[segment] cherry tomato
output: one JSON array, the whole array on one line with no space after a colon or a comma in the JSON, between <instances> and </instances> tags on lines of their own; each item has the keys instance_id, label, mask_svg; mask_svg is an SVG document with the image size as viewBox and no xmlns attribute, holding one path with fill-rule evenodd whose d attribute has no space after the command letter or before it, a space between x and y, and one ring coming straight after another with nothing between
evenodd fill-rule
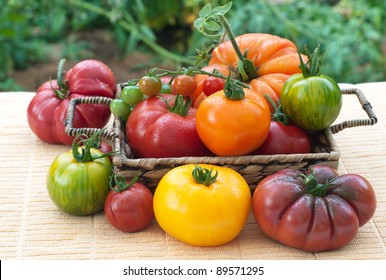
<instances>
[{"instance_id":1,"label":"cherry tomato","mask_svg":"<svg viewBox=\"0 0 386 280\"><path fill-rule=\"evenodd\" d=\"M140 102L143 98L143 93L138 86L127 86L123 88L121 94L121 98L125 103L134 105Z\"/></svg>"},{"instance_id":2,"label":"cherry tomato","mask_svg":"<svg viewBox=\"0 0 386 280\"><path fill-rule=\"evenodd\" d=\"M197 83L194 78L188 75L184 74L178 76L173 80L172 85L172 93L174 94L178 94L186 96L191 96L195 91L197 87Z\"/></svg>"},{"instance_id":3,"label":"cherry tomato","mask_svg":"<svg viewBox=\"0 0 386 280\"><path fill-rule=\"evenodd\" d=\"M128 117L133 109L133 106L129 104L128 104L121 99L115 99L111 101L110 106L110 110L115 116L119 117L123 120L125 121L129 118Z\"/></svg>"},{"instance_id":4,"label":"cherry tomato","mask_svg":"<svg viewBox=\"0 0 386 280\"><path fill-rule=\"evenodd\" d=\"M142 93L148 96L153 96L159 93L162 87L162 83L160 79L158 77L150 76L144 76L140 79L139 84L139 88Z\"/></svg>"},{"instance_id":5,"label":"cherry tomato","mask_svg":"<svg viewBox=\"0 0 386 280\"><path fill-rule=\"evenodd\" d=\"M225 81L226 80L217 77L211 76L210 76L204 80L203 85L203 91L206 96L208 96L216 92L224 89Z\"/></svg>"},{"instance_id":6,"label":"cherry tomato","mask_svg":"<svg viewBox=\"0 0 386 280\"><path fill-rule=\"evenodd\" d=\"M122 180L118 181L116 180L117 185L108 193L104 206L104 210L107 221L116 229L126 232L136 232L148 227L154 218L153 203L153 196L150 190L144 185L134 180L132 182L126 181Z\"/></svg>"},{"instance_id":7,"label":"cherry tomato","mask_svg":"<svg viewBox=\"0 0 386 280\"><path fill-rule=\"evenodd\" d=\"M161 94L170 94L172 93L171 86L172 85L163 83L162 86L161 90L160 91Z\"/></svg>"}]
</instances>

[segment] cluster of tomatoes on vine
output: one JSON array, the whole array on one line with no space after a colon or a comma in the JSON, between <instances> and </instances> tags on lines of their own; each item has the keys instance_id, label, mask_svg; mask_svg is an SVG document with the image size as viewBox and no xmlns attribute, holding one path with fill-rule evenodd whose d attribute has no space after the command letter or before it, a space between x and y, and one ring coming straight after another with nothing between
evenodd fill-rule
<instances>
[{"instance_id":1,"label":"cluster of tomatoes on vine","mask_svg":"<svg viewBox=\"0 0 386 280\"><path fill-rule=\"evenodd\" d=\"M158 69L154 68L145 75L139 79L135 79L128 82L122 89L120 93L110 104L110 109L113 114L125 121L137 104L146 98L160 94L169 94L180 95L190 97L194 94L197 89L197 83L194 77L192 68L178 71L170 71L164 70L164 72L160 74L155 73ZM203 81L202 90L206 96L208 96L220 90L224 89L225 81L226 77L210 76Z\"/></svg>"}]
</instances>

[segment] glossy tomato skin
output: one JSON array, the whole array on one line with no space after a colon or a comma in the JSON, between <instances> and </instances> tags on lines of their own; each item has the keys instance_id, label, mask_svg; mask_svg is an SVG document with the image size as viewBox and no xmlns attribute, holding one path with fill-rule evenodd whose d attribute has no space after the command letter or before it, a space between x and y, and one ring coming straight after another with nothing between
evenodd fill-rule
<instances>
[{"instance_id":1,"label":"glossy tomato skin","mask_svg":"<svg viewBox=\"0 0 386 280\"><path fill-rule=\"evenodd\" d=\"M251 194L248 185L241 175L229 168L216 166L212 165L200 164L201 167L210 170L213 168L213 172L218 171L218 175L216 181L208 186L202 184L196 183L192 176L192 172L196 165L194 163L177 167L171 170L162 178L157 187L154 194L154 210L156 219L161 228L170 235L178 240L194 246L218 246L229 242L235 238L242 230L250 213L251 201Z\"/></svg>"},{"instance_id":2,"label":"glossy tomato skin","mask_svg":"<svg viewBox=\"0 0 386 280\"><path fill-rule=\"evenodd\" d=\"M108 157L97 159L91 162L80 163L75 160L71 151L58 155L51 165L47 174L46 181L47 190L52 200L57 207L67 213L80 216L93 214L103 210L105 200L110 190L109 183L109 177L112 173L112 165ZM101 151L91 148L92 155L102 155Z\"/></svg>"},{"instance_id":3,"label":"glossy tomato skin","mask_svg":"<svg viewBox=\"0 0 386 280\"><path fill-rule=\"evenodd\" d=\"M337 83L329 77L323 75L304 78L302 74L295 74L288 79L284 85L281 95L280 100L284 113L291 119L294 124L306 130L313 131L317 131L322 130L328 127L335 121L339 114L342 106L342 93Z\"/></svg>"},{"instance_id":4,"label":"glossy tomato skin","mask_svg":"<svg viewBox=\"0 0 386 280\"><path fill-rule=\"evenodd\" d=\"M105 201L104 210L106 218L113 227L124 232L136 232L141 230L150 225L154 217L153 204L153 195L147 187L141 183L136 182L126 190L120 192L110 191ZM127 181L127 185L131 182Z\"/></svg>"},{"instance_id":5,"label":"glossy tomato skin","mask_svg":"<svg viewBox=\"0 0 386 280\"><path fill-rule=\"evenodd\" d=\"M253 214L258 225L267 236L285 245L312 252L317 252L337 249L351 242L355 237L359 228L370 220L376 210L376 199L374 191L369 182L360 175L352 174L347 174L339 176L335 170L326 166L317 166L313 167L318 183L330 182L326 196L314 195L308 192L302 176L310 172L303 173L299 170L285 169L263 179L258 185L253 195L252 202Z\"/></svg>"},{"instance_id":6,"label":"glossy tomato skin","mask_svg":"<svg viewBox=\"0 0 386 280\"><path fill-rule=\"evenodd\" d=\"M126 133L129 146L136 157L141 158L161 158L172 157L195 156L204 156L211 154L198 135L196 129L196 108L190 108L186 116L181 116L175 113L169 112L165 102L166 99L172 107L176 96L168 94L162 94L156 97L149 97L138 104L131 113L126 124Z\"/></svg>"},{"instance_id":7,"label":"glossy tomato skin","mask_svg":"<svg viewBox=\"0 0 386 280\"><path fill-rule=\"evenodd\" d=\"M262 155L285 154L293 154L310 153L312 147L310 138L307 132L294 125L284 125L283 123L276 121L271 121L269 133L266 139L262 145L258 149L250 154L257 155Z\"/></svg>"},{"instance_id":8,"label":"glossy tomato skin","mask_svg":"<svg viewBox=\"0 0 386 280\"><path fill-rule=\"evenodd\" d=\"M38 89L36 94L31 101L27 110L27 119L30 127L34 134L44 142L55 144L62 144L71 145L74 138L69 136L65 133L64 123L67 115L68 104L71 99L76 97L93 96L103 96L113 98L115 91L115 80L113 75L106 65L100 63L92 60L87 60L78 63L65 74L65 82L70 87L66 97L62 99L55 94L55 90L60 90L56 80L48 81L42 84ZM111 114L108 106L91 104L83 104L76 106L73 126L77 128L84 127L93 127L100 128L106 125L109 119Z\"/></svg>"},{"instance_id":9,"label":"glossy tomato skin","mask_svg":"<svg viewBox=\"0 0 386 280\"><path fill-rule=\"evenodd\" d=\"M266 100L255 92L247 88L244 88L245 97L240 100L231 100L226 97L223 91L219 91L211 95L204 99L198 108L197 113L197 131L200 137L207 147L215 154L219 156L238 156L248 154L255 150L262 145L268 135L271 121L270 109Z\"/></svg>"}]
</instances>

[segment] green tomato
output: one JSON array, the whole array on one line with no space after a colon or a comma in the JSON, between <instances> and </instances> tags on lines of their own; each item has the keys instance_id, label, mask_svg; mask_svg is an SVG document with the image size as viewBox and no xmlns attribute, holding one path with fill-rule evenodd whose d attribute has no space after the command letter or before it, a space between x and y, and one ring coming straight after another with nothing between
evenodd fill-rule
<instances>
[{"instance_id":1,"label":"green tomato","mask_svg":"<svg viewBox=\"0 0 386 280\"><path fill-rule=\"evenodd\" d=\"M49 169L46 179L47 188L49 195L56 206L67 213L74 215L90 215L103 210L106 198L110 190L109 183L109 178L112 174L112 165L108 157L100 158L85 162L79 162L75 160L71 151L61 154L54 160ZM100 151L91 147L90 151L93 156L99 156L104 154Z\"/></svg>"},{"instance_id":2,"label":"green tomato","mask_svg":"<svg viewBox=\"0 0 386 280\"><path fill-rule=\"evenodd\" d=\"M172 93L171 86L170 84L162 84L162 86L160 92L162 94L170 94Z\"/></svg>"},{"instance_id":3,"label":"green tomato","mask_svg":"<svg viewBox=\"0 0 386 280\"><path fill-rule=\"evenodd\" d=\"M131 105L125 102L121 99L115 99L110 102L110 111L116 116L121 118L122 120L127 121L128 118L130 114L133 109L133 105Z\"/></svg>"},{"instance_id":4,"label":"green tomato","mask_svg":"<svg viewBox=\"0 0 386 280\"><path fill-rule=\"evenodd\" d=\"M133 105L137 104L141 101L143 100L143 94L138 86L127 86L123 88L121 94L121 98L125 103Z\"/></svg>"},{"instance_id":5,"label":"green tomato","mask_svg":"<svg viewBox=\"0 0 386 280\"><path fill-rule=\"evenodd\" d=\"M305 77L301 74L294 74L285 82L281 93L280 100L282 108L285 114L287 114L294 124L308 131L319 131L329 127L336 119L340 112L342 105L342 93L337 83L329 77L324 75Z\"/></svg>"}]
</instances>

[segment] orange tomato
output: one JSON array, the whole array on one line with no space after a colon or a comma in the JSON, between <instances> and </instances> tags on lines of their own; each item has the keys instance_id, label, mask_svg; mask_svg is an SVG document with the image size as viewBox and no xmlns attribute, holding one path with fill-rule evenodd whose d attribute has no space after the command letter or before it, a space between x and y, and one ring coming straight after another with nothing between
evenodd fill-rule
<instances>
[{"instance_id":1,"label":"orange tomato","mask_svg":"<svg viewBox=\"0 0 386 280\"><path fill-rule=\"evenodd\" d=\"M201 139L210 151L219 156L234 156L245 155L255 150L263 143L268 135L271 120L269 107L268 103L263 96L259 95L253 90L247 88L243 88L245 95L241 100L231 100L226 97L223 90L213 94L203 100L198 108L196 116L196 129Z\"/></svg>"},{"instance_id":2,"label":"orange tomato","mask_svg":"<svg viewBox=\"0 0 386 280\"><path fill-rule=\"evenodd\" d=\"M292 74L301 73L299 66L300 62L296 45L288 39L269 34L255 33L248 33L235 38L241 52L243 53L247 52L247 58L251 60L257 69L257 78L249 80L251 87L260 95L268 94L275 102L279 100L282 87L284 83ZM212 53L212 57L207 67L218 69L223 75L227 76L231 70L234 74L237 69L239 59L230 41L225 41L217 46ZM194 96L199 97L202 92L202 83L205 75L200 75L198 83L201 83L201 87L198 87ZM200 101L194 102L194 106L198 107L203 97ZM303 61L307 61L307 57L302 54Z\"/></svg>"}]
</instances>

